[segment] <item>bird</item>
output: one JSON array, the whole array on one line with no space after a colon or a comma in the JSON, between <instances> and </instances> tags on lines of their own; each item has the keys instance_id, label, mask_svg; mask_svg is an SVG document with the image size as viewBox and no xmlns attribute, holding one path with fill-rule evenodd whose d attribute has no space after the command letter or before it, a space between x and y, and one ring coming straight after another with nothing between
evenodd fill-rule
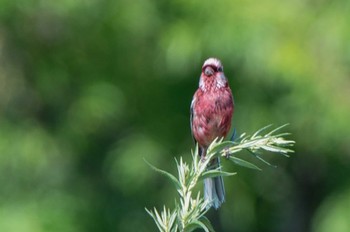
<instances>
[{"instance_id":1,"label":"bird","mask_svg":"<svg viewBox=\"0 0 350 232\"><path fill-rule=\"evenodd\" d=\"M190 112L190 120L191 130L194 141L198 144L199 154L201 159L205 159L208 146L217 138L225 138L231 127L231 122L234 110L234 102L233 95L223 71L223 66L220 60L216 58L208 58L204 63L202 67L202 71L200 76L198 89L195 92L191 103ZM207 207L208 209L212 207L218 209L225 200L225 193L224 184L222 176L218 176L216 177L204 179L204 198L208 203ZM220 168L220 158L215 158L209 162L207 169L213 169Z\"/></svg>"}]
</instances>

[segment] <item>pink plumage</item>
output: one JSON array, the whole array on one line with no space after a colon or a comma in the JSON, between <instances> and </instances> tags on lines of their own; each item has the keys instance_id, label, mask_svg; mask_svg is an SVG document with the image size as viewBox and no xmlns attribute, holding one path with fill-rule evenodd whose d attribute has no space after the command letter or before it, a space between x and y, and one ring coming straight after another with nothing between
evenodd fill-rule
<instances>
[{"instance_id":1,"label":"pink plumage","mask_svg":"<svg viewBox=\"0 0 350 232\"><path fill-rule=\"evenodd\" d=\"M207 148L214 139L225 137L229 131L231 126L231 121L234 109L234 105L232 93L227 80L223 72L223 67L220 60L213 58L208 58L203 65L199 83L199 87L195 93L191 105L191 126L192 134L199 147L201 157L205 157ZM204 179L204 198L210 202L209 206L212 206L217 209L225 201L225 194L222 176L218 177ZM209 168L217 168L219 164L219 159L214 159L211 163Z\"/></svg>"}]
</instances>

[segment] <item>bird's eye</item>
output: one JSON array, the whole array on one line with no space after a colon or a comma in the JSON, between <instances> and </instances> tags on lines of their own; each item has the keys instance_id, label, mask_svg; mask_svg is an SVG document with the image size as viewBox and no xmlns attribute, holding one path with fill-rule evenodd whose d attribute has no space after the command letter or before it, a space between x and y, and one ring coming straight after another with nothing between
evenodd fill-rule
<instances>
[{"instance_id":1,"label":"bird's eye","mask_svg":"<svg viewBox=\"0 0 350 232\"><path fill-rule=\"evenodd\" d=\"M204 71L204 73L206 76L210 76L214 74L214 70L210 67L206 67Z\"/></svg>"},{"instance_id":2,"label":"bird's eye","mask_svg":"<svg viewBox=\"0 0 350 232\"><path fill-rule=\"evenodd\" d=\"M222 72L223 71L223 67L218 67L218 72Z\"/></svg>"}]
</instances>

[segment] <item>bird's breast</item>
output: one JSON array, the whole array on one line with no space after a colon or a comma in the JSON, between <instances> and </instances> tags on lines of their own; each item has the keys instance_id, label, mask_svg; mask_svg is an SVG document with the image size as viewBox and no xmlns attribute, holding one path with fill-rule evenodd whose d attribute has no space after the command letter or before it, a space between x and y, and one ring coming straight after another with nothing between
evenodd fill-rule
<instances>
[{"instance_id":1,"label":"bird's breast","mask_svg":"<svg viewBox=\"0 0 350 232\"><path fill-rule=\"evenodd\" d=\"M230 90L221 90L223 91L218 91L204 94L197 98L197 103L194 108L194 113L193 126L194 136L198 142L206 146L207 146L217 137L225 137L229 130L231 125L231 120L233 112L233 101L232 96Z\"/></svg>"}]
</instances>

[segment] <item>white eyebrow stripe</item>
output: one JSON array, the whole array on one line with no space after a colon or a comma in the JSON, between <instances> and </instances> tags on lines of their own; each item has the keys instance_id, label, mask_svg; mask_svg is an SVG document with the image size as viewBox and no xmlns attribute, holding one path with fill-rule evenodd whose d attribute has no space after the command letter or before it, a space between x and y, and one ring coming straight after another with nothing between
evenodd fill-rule
<instances>
[{"instance_id":1,"label":"white eyebrow stripe","mask_svg":"<svg viewBox=\"0 0 350 232\"><path fill-rule=\"evenodd\" d=\"M216 67L222 67L221 61L218 59L214 58L210 58L208 59L204 62L203 67L208 65L212 65Z\"/></svg>"}]
</instances>

